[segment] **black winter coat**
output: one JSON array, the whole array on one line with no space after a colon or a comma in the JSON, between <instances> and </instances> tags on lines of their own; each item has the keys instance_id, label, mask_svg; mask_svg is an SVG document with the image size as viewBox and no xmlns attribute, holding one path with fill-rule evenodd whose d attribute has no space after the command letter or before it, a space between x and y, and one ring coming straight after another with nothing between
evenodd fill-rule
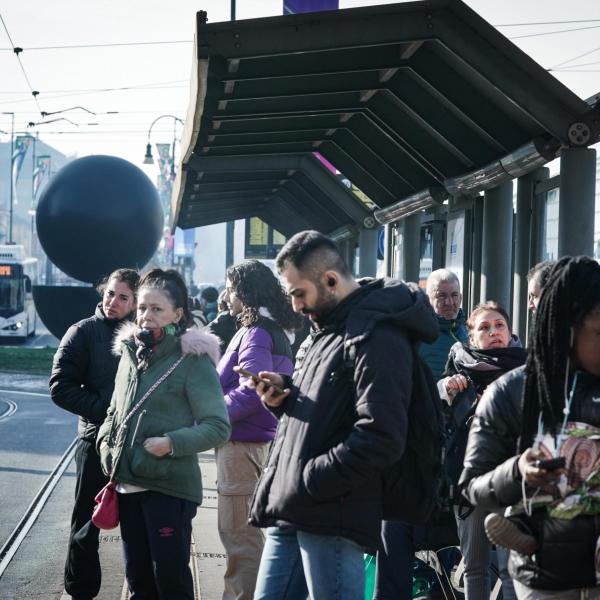
<instances>
[{"instance_id":1,"label":"black winter coat","mask_svg":"<svg viewBox=\"0 0 600 600\"><path fill-rule=\"evenodd\" d=\"M112 353L112 340L116 329L123 321L106 318L99 303L94 315L71 326L64 335L54 356L49 386L52 400L58 406L79 416L78 433L80 438L94 442L96 438L98 428L105 418L114 387L119 358Z\"/></svg>"},{"instance_id":2,"label":"black winter coat","mask_svg":"<svg viewBox=\"0 0 600 600\"><path fill-rule=\"evenodd\" d=\"M379 280L364 285L341 302L300 349L291 384L292 392L281 407L272 411L280 418L277 434L267 465L257 486L250 514L251 523L259 527L291 525L302 531L348 538L371 550L379 548L382 513L381 472L402 455L406 440L408 404L412 385L412 343L419 341L432 342L439 333L435 315L422 291L412 290L401 281ZM344 359L344 340L355 338L358 343L355 360L349 365Z\"/></svg>"},{"instance_id":3,"label":"black winter coat","mask_svg":"<svg viewBox=\"0 0 600 600\"><path fill-rule=\"evenodd\" d=\"M237 329L237 321L236 317L231 315L228 311L221 311L206 327L206 331L210 332L218 337L220 341L220 350L222 356L228 347L229 343L236 333Z\"/></svg>"},{"instance_id":4,"label":"black winter coat","mask_svg":"<svg viewBox=\"0 0 600 600\"><path fill-rule=\"evenodd\" d=\"M521 429L521 401L525 369L520 367L503 376L489 386L479 402L473 424L470 430L465 457L465 467L460 480L460 488L472 504L493 510L515 504L521 499L521 478L518 468L517 442ZM560 590L596 586L594 560L596 543L600 535L600 516L580 516L571 520L551 518L542 509L534 512L531 518L524 516L524 523L533 532L541 547L533 558L511 552L509 570L512 577L524 584L535 589ZM600 396L600 378L580 374L569 419L600 427L600 403L591 400Z\"/></svg>"}]
</instances>

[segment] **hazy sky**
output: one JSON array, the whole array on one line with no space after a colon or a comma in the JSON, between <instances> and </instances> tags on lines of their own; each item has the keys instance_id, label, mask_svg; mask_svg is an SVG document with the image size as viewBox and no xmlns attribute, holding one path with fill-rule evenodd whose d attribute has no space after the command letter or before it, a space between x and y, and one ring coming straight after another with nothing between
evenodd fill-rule
<instances>
[{"instance_id":1,"label":"hazy sky","mask_svg":"<svg viewBox=\"0 0 600 600\"><path fill-rule=\"evenodd\" d=\"M192 62L192 44L197 10L207 10L209 22L229 20L230 0L51 0L2 0L0 12L14 45L24 48L20 59L33 89L40 92L37 107L4 28L0 22L0 111L15 112L15 130L24 132L28 123L41 121L40 111L53 112L79 106L98 114L94 115L79 109L50 116L45 119L65 117L77 124L60 121L28 129L64 153L80 156L91 154L114 154L140 165L143 157L149 124L158 116L167 113L184 118L189 100L188 84ZM600 91L600 0L468 0L468 4L544 67L549 68L570 61L553 74L580 97L586 98ZM282 0L237 0L237 19L281 15ZM173 140L173 119L163 119L153 128L152 143ZM391 3L384 0L340 0L341 8ZM80 45L127 44L133 42L178 42L168 44L74 47ZM577 20L588 22L507 26L513 24ZM10 131L10 116L0 114L0 130ZM534 37L515 37L566 30L577 30ZM156 175L156 167L145 169L150 176ZM9 137L0 132L0 141L8 141Z\"/></svg>"}]
</instances>

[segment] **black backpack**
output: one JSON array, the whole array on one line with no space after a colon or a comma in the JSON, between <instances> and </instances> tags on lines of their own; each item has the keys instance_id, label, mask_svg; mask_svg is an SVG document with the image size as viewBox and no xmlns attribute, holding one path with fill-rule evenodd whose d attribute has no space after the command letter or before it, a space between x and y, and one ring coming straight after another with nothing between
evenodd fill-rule
<instances>
[{"instance_id":1,"label":"black backpack","mask_svg":"<svg viewBox=\"0 0 600 600\"><path fill-rule=\"evenodd\" d=\"M450 491L445 468L445 428L441 402L434 377L429 367L420 356L414 343L413 347L413 373L412 390L408 413L407 439L404 452L401 459L386 469L383 474L383 519L391 521L399 521L416 525L424 524L435 518L442 512L448 512ZM351 343L345 343L345 361L347 368L353 377L356 352L356 346Z\"/></svg>"}]
</instances>

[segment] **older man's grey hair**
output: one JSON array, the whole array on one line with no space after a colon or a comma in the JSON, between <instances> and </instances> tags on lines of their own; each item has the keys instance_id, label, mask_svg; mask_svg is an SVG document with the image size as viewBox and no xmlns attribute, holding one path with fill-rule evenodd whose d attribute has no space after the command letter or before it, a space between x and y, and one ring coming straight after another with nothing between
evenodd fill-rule
<instances>
[{"instance_id":1,"label":"older man's grey hair","mask_svg":"<svg viewBox=\"0 0 600 600\"><path fill-rule=\"evenodd\" d=\"M460 291L460 281L455 273L448 269L442 268L443 269L438 269L432 272L429 276L426 283L426 291L427 295L432 294L436 290L440 283L447 282L453 283L454 282L458 284Z\"/></svg>"}]
</instances>

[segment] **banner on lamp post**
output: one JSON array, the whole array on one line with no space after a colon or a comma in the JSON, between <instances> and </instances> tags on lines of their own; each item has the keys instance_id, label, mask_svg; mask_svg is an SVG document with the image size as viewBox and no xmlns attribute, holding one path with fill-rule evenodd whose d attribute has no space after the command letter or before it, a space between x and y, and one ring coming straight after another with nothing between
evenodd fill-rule
<instances>
[{"instance_id":1,"label":"banner on lamp post","mask_svg":"<svg viewBox=\"0 0 600 600\"><path fill-rule=\"evenodd\" d=\"M28 135L26 136L17 136L12 157L12 169L13 191L13 196L14 204L18 204L17 191L17 183L25 157L33 139L34 138Z\"/></svg>"},{"instance_id":2,"label":"banner on lamp post","mask_svg":"<svg viewBox=\"0 0 600 600\"><path fill-rule=\"evenodd\" d=\"M41 186L45 178L50 173L51 157L48 155L41 155L36 157L35 166L33 174L33 194L34 200L36 199Z\"/></svg>"}]
</instances>

